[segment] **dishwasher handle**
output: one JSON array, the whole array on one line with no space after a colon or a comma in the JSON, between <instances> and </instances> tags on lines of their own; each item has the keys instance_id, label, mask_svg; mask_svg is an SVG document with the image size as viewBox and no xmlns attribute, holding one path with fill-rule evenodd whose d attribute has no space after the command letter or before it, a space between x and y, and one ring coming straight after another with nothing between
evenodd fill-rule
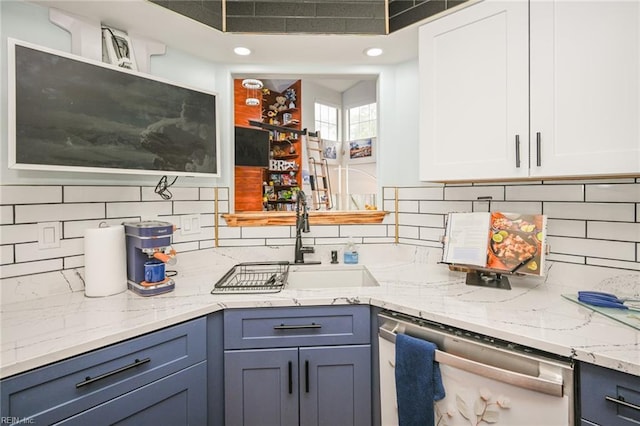
<instances>
[{"instance_id":1,"label":"dishwasher handle","mask_svg":"<svg viewBox=\"0 0 640 426\"><path fill-rule=\"evenodd\" d=\"M467 372L530 390L539 392L554 396L563 397L563 383L545 379L507 370L475 361L438 350L435 350L435 361ZM395 344L396 333L380 327L378 336Z\"/></svg>"}]
</instances>

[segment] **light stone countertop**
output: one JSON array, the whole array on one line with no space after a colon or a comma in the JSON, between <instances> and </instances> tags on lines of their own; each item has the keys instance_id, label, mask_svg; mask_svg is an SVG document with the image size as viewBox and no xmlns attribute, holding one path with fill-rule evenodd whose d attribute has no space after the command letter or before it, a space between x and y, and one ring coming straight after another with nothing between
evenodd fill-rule
<instances>
[{"instance_id":1,"label":"light stone countertop","mask_svg":"<svg viewBox=\"0 0 640 426\"><path fill-rule=\"evenodd\" d=\"M302 306L351 304L367 304L423 318L549 352L640 376L640 331L565 299L561 295L584 289L604 290L621 295L637 295L640 290L640 272L549 262L546 277L511 277L512 290L506 290L469 286L464 283L465 274L449 271L448 266L436 264L440 254L436 249L386 244L360 246L360 263L366 266L380 285L376 287L284 290L271 294L209 294L215 282L235 264L246 261L289 260L293 259L293 247L218 248L180 254L177 266L176 289L171 293L150 297L141 297L129 291L102 298L84 297L81 275L83 270L59 272L1 280L2 302L0 316L0 377L6 377L165 327L227 308L241 307ZM317 247L317 257L328 264L330 246Z\"/></svg>"}]
</instances>

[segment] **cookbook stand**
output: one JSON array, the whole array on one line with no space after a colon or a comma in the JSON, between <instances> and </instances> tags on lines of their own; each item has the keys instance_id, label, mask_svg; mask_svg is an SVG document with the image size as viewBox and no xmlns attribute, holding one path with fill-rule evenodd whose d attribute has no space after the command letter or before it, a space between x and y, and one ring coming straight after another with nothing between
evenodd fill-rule
<instances>
[{"instance_id":1,"label":"cookbook stand","mask_svg":"<svg viewBox=\"0 0 640 426\"><path fill-rule=\"evenodd\" d=\"M466 272L465 284L475 286L491 288L495 288L507 290L511 290L509 276L514 276L523 275L518 273L500 270L501 271L484 268L480 268L475 266L455 264L440 262L447 264L450 270L460 272Z\"/></svg>"}]
</instances>

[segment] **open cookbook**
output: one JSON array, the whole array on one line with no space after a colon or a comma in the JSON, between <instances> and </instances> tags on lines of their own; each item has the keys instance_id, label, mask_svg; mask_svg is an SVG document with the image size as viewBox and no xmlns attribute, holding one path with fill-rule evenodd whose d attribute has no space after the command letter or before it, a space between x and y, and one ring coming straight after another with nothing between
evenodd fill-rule
<instances>
[{"instance_id":1,"label":"open cookbook","mask_svg":"<svg viewBox=\"0 0 640 426\"><path fill-rule=\"evenodd\" d=\"M473 266L501 273L544 275L544 266L546 242L546 216L540 215L494 212L475 212L471 213L448 213L443 250L443 263Z\"/></svg>"}]
</instances>

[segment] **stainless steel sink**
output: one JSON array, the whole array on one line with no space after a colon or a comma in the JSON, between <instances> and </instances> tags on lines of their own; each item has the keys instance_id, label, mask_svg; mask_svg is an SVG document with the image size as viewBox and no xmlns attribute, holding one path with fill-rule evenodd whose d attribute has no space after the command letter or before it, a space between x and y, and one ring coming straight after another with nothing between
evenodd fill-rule
<instances>
[{"instance_id":1,"label":"stainless steel sink","mask_svg":"<svg viewBox=\"0 0 640 426\"><path fill-rule=\"evenodd\" d=\"M291 265L289 271L287 282L285 288L296 289L327 288L370 287L379 285L365 266L359 265L328 265Z\"/></svg>"}]
</instances>

